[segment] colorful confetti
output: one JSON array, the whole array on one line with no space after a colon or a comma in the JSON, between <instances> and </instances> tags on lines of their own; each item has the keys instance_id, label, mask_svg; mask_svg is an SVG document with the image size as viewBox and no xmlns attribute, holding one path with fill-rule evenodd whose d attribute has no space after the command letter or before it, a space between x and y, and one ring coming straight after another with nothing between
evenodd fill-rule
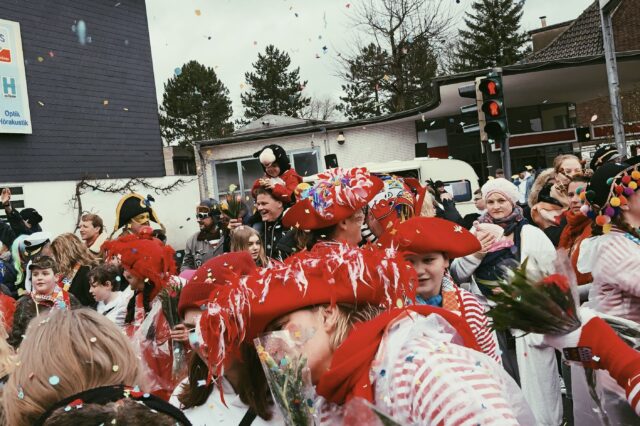
<instances>
[{"instance_id":1,"label":"colorful confetti","mask_svg":"<svg viewBox=\"0 0 640 426\"><path fill-rule=\"evenodd\" d=\"M95 337L91 337L90 340L90 342L95 343L97 340L97 338Z\"/></svg>"},{"instance_id":2,"label":"colorful confetti","mask_svg":"<svg viewBox=\"0 0 640 426\"><path fill-rule=\"evenodd\" d=\"M591 118L591 122L595 122L598 118L598 115L596 114L594 114Z\"/></svg>"},{"instance_id":3,"label":"colorful confetti","mask_svg":"<svg viewBox=\"0 0 640 426\"><path fill-rule=\"evenodd\" d=\"M54 386L58 385L60 382L60 378L56 375L52 375L54 376L50 376L48 380L51 385Z\"/></svg>"},{"instance_id":4,"label":"colorful confetti","mask_svg":"<svg viewBox=\"0 0 640 426\"><path fill-rule=\"evenodd\" d=\"M44 60L45 59L41 56L38 56L37 58L38 62L43 62Z\"/></svg>"},{"instance_id":5,"label":"colorful confetti","mask_svg":"<svg viewBox=\"0 0 640 426\"><path fill-rule=\"evenodd\" d=\"M78 42L82 45L86 44L88 40L87 35L87 28L86 24L84 20L79 20L77 23L72 26L72 31L76 34L78 38Z\"/></svg>"},{"instance_id":6,"label":"colorful confetti","mask_svg":"<svg viewBox=\"0 0 640 426\"><path fill-rule=\"evenodd\" d=\"M117 365L113 365L112 369L114 373L115 372L118 372L119 370L119 366Z\"/></svg>"},{"instance_id":7,"label":"colorful confetti","mask_svg":"<svg viewBox=\"0 0 640 426\"><path fill-rule=\"evenodd\" d=\"M178 67L174 69L174 73L176 76L180 76L182 72L182 69L179 67Z\"/></svg>"},{"instance_id":8,"label":"colorful confetti","mask_svg":"<svg viewBox=\"0 0 640 426\"><path fill-rule=\"evenodd\" d=\"M201 16L201 11L200 9L196 9L195 11L195 15L197 16Z\"/></svg>"}]
</instances>

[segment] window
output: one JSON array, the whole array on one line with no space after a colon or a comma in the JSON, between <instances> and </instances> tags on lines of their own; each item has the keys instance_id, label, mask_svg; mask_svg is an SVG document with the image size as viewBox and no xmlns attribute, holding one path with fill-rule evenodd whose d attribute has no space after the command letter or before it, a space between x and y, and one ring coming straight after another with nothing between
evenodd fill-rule
<instances>
[{"instance_id":1,"label":"window","mask_svg":"<svg viewBox=\"0 0 640 426\"><path fill-rule=\"evenodd\" d=\"M245 201L251 207L253 203L251 195L251 191L253 184L256 180L265 174L258 159L251 157L245 157L243 158L218 162L214 162L214 175L215 193L219 199L227 194L230 185L236 185L238 192L242 194ZM289 151L289 156L292 167L302 176L309 176L318 173L319 169L319 154L318 150Z\"/></svg>"},{"instance_id":2,"label":"window","mask_svg":"<svg viewBox=\"0 0 640 426\"><path fill-rule=\"evenodd\" d=\"M454 201L459 202L470 201L472 198L472 194L470 181L466 180L462 180L458 181L448 181L444 182L446 191L453 195Z\"/></svg>"}]
</instances>

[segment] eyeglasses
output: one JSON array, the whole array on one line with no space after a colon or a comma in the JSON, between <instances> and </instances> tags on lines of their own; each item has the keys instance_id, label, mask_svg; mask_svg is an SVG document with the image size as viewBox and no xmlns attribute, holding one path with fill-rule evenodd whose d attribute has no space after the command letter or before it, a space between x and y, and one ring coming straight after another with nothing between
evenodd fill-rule
<instances>
[{"instance_id":1,"label":"eyeglasses","mask_svg":"<svg viewBox=\"0 0 640 426\"><path fill-rule=\"evenodd\" d=\"M196 215L196 219L199 220L203 220L209 217L210 217L208 213L197 213Z\"/></svg>"}]
</instances>

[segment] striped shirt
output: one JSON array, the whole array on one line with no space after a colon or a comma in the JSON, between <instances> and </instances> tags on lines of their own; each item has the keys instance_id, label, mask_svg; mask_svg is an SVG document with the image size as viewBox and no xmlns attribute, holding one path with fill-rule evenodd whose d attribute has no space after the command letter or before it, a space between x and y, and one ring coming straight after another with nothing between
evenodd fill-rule
<instances>
[{"instance_id":1,"label":"striped shirt","mask_svg":"<svg viewBox=\"0 0 640 426\"><path fill-rule=\"evenodd\" d=\"M509 398L522 398L515 385L501 367L483 354L451 342L451 328L435 314L427 317L402 318L390 327L382 341L376 359L372 365L371 374L375 388L375 405L384 412L404 423L427 425L497 425L506 426L519 424Z\"/></svg>"},{"instance_id":2,"label":"striped shirt","mask_svg":"<svg viewBox=\"0 0 640 426\"><path fill-rule=\"evenodd\" d=\"M502 362L498 350L497 339L495 333L490 329L488 317L485 314L484 308L473 294L463 289L458 288L459 294L462 305L464 318L470 327L479 345L483 352L496 361L501 364Z\"/></svg>"},{"instance_id":3,"label":"striped shirt","mask_svg":"<svg viewBox=\"0 0 640 426\"><path fill-rule=\"evenodd\" d=\"M624 233L613 230L610 233L584 241L581 247L581 258L587 248L586 256L593 262L592 266L593 283L589 298L595 310L611 315L617 316L640 323L640 277L640 245L631 239L626 237Z\"/></svg>"}]
</instances>

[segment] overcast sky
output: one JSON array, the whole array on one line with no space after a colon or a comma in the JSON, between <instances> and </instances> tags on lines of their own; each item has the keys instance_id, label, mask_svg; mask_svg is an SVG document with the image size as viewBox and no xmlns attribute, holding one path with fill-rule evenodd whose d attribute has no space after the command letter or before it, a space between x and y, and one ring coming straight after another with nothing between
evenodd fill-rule
<instances>
[{"instance_id":1,"label":"overcast sky","mask_svg":"<svg viewBox=\"0 0 640 426\"><path fill-rule=\"evenodd\" d=\"M331 97L337 100L341 93L341 80L336 75L336 53L347 50L356 33L350 19L354 9L349 5L360 0L146 0L158 101L161 104L164 84L174 73L177 68L192 59L214 68L218 76L229 90L233 104L234 118L242 115L240 96L243 90L244 73L252 69L251 65L269 43L291 54L292 66L299 66L302 79L309 81L305 90L306 96ZM541 27L539 16L546 15L548 25L574 19L594 0L525 0L522 29L529 30ZM460 4L450 0L452 11L462 18L464 11L471 9L472 0L460 0Z\"/></svg>"}]
</instances>

